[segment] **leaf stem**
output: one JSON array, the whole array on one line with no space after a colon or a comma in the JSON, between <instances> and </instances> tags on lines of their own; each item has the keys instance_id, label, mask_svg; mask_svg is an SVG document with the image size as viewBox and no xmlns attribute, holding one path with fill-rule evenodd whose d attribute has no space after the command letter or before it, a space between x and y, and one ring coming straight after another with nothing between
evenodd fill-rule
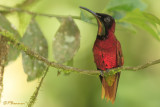
<instances>
[{"instance_id":1,"label":"leaf stem","mask_svg":"<svg viewBox=\"0 0 160 107\"><path fill-rule=\"evenodd\" d=\"M6 13L9 12L14 12L25 13L29 14L33 16L42 16L52 18L52 17L57 18L65 18L69 16L72 17L74 19L81 19L80 16L76 16L68 15L68 16L62 15L48 14L43 13L39 13L33 12L19 8L15 8L2 5L0 5L0 7L6 9L5 11L1 11ZM6 12L6 10L7 10L7 11Z\"/></svg>"}]
</instances>

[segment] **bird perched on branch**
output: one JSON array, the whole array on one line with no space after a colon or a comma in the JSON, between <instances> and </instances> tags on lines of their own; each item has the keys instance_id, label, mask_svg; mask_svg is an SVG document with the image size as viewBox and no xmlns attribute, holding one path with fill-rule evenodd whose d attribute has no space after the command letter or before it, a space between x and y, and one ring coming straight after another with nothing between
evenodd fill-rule
<instances>
[{"instance_id":1,"label":"bird perched on branch","mask_svg":"<svg viewBox=\"0 0 160 107\"><path fill-rule=\"evenodd\" d=\"M120 43L116 38L114 34L115 30L115 21L113 17L109 15L100 13L96 13L84 7L79 7L89 12L97 19L98 27L98 31L96 41L95 41L93 49L94 59L95 62L98 70L109 72L109 69L118 67L122 66L124 62L122 52ZM102 71L100 78L102 85L102 98L106 97L107 101L110 100L112 103L113 104L115 100L116 96L117 89L120 76L120 72L117 73L113 75L108 76L104 76Z\"/></svg>"}]
</instances>

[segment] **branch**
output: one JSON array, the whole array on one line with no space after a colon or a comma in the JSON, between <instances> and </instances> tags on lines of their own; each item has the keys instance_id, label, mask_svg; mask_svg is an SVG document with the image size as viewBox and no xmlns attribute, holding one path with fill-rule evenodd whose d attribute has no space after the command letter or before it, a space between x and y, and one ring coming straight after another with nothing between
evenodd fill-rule
<instances>
[{"instance_id":1,"label":"branch","mask_svg":"<svg viewBox=\"0 0 160 107\"><path fill-rule=\"evenodd\" d=\"M0 36L0 104L1 102L2 95L3 89L3 81L4 69L7 62L8 48L8 46L6 38L2 36Z\"/></svg>"},{"instance_id":2,"label":"branch","mask_svg":"<svg viewBox=\"0 0 160 107\"><path fill-rule=\"evenodd\" d=\"M48 72L49 67L48 66L44 73L40 81L38 86L31 97L28 104L28 107L33 107L34 104L37 98L38 94L43 82L45 77Z\"/></svg>"},{"instance_id":3,"label":"branch","mask_svg":"<svg viewBox=\"0 0 160 107\"><path fill-rule=\"evenodd\" d=\"M74 19L81 19L80 16L73 16L69 15L67 16L61 15L49 14L39 13L33 12L26 10L23 9L10 7L6 6L0 5L0 7L6 9L5 11L0 11L5 13L9 12L13 12L26 13L33 16L42 16L52 18L52 17L57 18L67 18L69 16L73 18Z\"/></svg>"},{"instance_id":4,"label":"branch","mask_svg":"<svg viewBox=\"0 0 160 107\"><path fill-rule=\"evenodd\" d=\"M69 72L74 72L90 75L100 75L100 70L86 70L73 67L67 66L53 62L49 61L45 58L37 53L33 51L22 43L15 39L13 35L13 34L10 33L5 31L1 31L0 34L1 35L5 37L6 37L7 40L15 47L20 50L24 52L28 55L34 58L43 62L49 66L62 70L64 72L71 73ZM160 63L160 59L153 61L146 63L146 64L134 67L124 67L124 66L111 69L110 69L108 73L106 72L104 72L104 75L112 75L118 72L125 71L123 70L135 71L143 69L149 67L153 65L158 64Z\"/></svg>"}]
</instances>

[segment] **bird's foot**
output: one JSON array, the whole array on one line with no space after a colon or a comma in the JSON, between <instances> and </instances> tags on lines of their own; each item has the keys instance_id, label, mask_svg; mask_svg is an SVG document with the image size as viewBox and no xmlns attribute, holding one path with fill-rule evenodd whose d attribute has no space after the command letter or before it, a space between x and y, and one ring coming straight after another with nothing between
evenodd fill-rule
<instances>
[{"instance_id":1,"label":"bird's foot","mask_svg":"<svg viewBox=\"0 0 160 107\"><path fill-rule=\"evenodd\" d=\"M109 69L106 69L107 74L109 71Z\"/></svg>"},{"instance_id":2,"label":"bird's foot","mask_svg":"<svg viewBox=\"0 0 160 107\"><path fill-rule=\"evenodd\" d=\"M100 73L101 76L104 76L104 71L101 70ZM109 69L106 69L105 72L108 73L109 71Z\"/></svg>"},{"instance_id":3,"label":"bird's foot","mask_svg":"<svg viewBox=\"0 0 160 107\"><path fill-rule=\"evenodd\" d=\"M102 76L104 76L104 74L102 70L100 72L101 77Z\"/></svg>"}]
</instances>

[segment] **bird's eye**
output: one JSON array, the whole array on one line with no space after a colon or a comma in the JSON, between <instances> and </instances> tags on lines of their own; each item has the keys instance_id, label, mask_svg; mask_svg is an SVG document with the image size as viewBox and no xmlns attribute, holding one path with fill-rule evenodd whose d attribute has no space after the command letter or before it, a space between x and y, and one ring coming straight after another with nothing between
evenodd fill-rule
<instances>
[{"instance_id":1,"label":"bird's eye","mask_svg":"<svg viewBox=\"0 0 160 107\"><path fill-rule=\"evenodd\" d=\"M111 22L110 21L110 19L111 18L108 17L104 18L104 21L107 23Z\"/></svg>"}]
</instances>

